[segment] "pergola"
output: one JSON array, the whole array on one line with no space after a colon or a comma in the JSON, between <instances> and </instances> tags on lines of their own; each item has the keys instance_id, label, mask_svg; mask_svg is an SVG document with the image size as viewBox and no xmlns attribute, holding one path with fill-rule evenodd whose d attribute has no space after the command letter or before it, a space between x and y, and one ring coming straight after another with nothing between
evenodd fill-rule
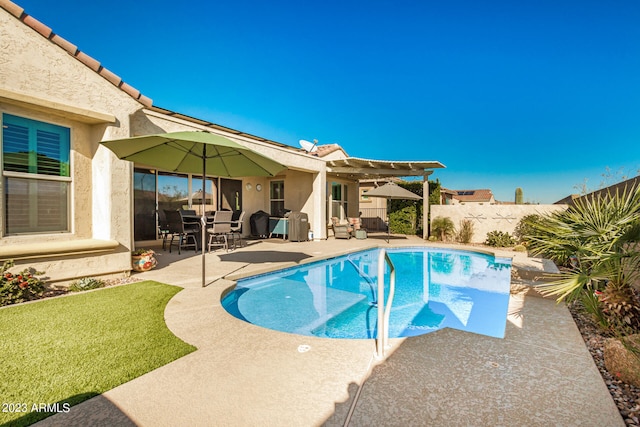
<instances>
[{"instance_id":1,"label":"pergola","mask_svg":"<svg viewBox=\"0 0 640 427\"><path fill-rule=\"evenodd\" d=\"M436 168L446 168L443 164L437 161L403 161L373 160L353 157L343 159L327 160L327 171L334 174L352 179L362 179L417 176L428 177Z\"/></svg>"},{"instance_id":2,"label":"pergola","mask_svg":"<svg viewBox=\"0 0 640 427\"><path fill-rule=\"evenodd\" d=\"M445 168L443 164L437 161L401 161L375 160L352 157L327 161L327 172L346 178L355 180L398 177L421 176L423 184L423 194L429 195L428 180L428 176L432 174L434 169ZM428 197L423 197L423 212L429 212L429 202ZM423 238L427 238L427 227L424 227Z\"/></svg>"}]
</instances>

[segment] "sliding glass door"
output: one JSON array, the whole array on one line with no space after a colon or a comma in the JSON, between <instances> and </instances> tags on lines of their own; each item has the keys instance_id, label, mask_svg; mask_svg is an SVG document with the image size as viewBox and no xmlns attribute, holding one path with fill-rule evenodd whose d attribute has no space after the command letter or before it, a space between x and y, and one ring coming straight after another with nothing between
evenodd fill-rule
<instances>
[{"instance_id":1,"label":"sliding glass door","mask_svg":"<svg viewBox=\"0 0 640 427\"><path fill-rule=\"evenodd\" d=\"M192 209L199 215L202 210L202 198L205 197L205 212L211 212L219 209L232 210L237 216L242 209L242 180L206 177L204 192L202 188L202 176L160 172L152 169L140 168L134 168L134 235L135 241L150 241L158 239L158 223L164 223L165 215L164 210Z\"/></svg>"},{"instance_id":2,"label":"sliding glass door","mask_svg":"<svg viewBox=\"0 0 640 427\"><path fill-rule=\"evenodd\" d=\"M155 240L157 232L156 219L156 176L155 171L147 169L136 168L134 172L134 238L136 241L151 240Z\"/></svg>"}]
</instances>

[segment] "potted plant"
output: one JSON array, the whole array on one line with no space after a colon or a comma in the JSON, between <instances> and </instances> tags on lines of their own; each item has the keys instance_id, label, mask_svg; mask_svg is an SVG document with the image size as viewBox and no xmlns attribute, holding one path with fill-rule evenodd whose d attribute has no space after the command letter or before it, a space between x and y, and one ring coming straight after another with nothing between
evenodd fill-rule
<instances>
[{"instance_id":1,"label":"potted plant","mask_svg":"<svg viewBox=\"0 0 640 427\"><path fill-rule=\"evenodd\" d=\"M157 261L155 257L155 251L148 249L138 249L132 252L132 267L134 271L149 271L157 265Z\"/></svg>"}]
</instances>

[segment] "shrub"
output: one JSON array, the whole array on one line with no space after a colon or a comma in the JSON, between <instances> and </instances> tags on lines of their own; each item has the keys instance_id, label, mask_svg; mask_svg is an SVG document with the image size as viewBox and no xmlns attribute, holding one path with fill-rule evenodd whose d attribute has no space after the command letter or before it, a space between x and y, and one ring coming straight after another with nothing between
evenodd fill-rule
<instances>
[{"instance_id":1,"label":"shrub","mask_svg":"<svg viewBox=\"0 0 640 427\"><path fill-rule=\"evenodd\" d=\"M492 231L487 234L487 238L485 242L486 245L494 247L505 247L512 246L516 243L509 233L500 231Z\"/></svg>"},{"instance_id":2,"label":"shrub","mask_svg":"<svg viewBox=\"0 0 640 427\"><path fill-rule=\"evenodd\" d=\"M439 217L434 218L431 225L431 230L433 234L437 236L440 240L445 241L448 237L452 237L455 232L455 227L452 220L447 217L437 216Z\"/></svg>"},{"instance_id":3,"label":"shrub","mask_svg":"<svg viewBox=\"0 0 640 427\"><path fill-rule=\"evenodd\" d=\"M460 228L458 232L457 237L458 241L462 243L470 243L472 239L474 232L474 225L472 221L467 219L460 220Z\"/></svg>"},{"instance_id":4,"label":"shrub","mask_svg":"<svg viewBox=\"0 0 640 427\"><path fill-rule=\"evenodd\" d=\"M527 252L527 247L521 244L520 244L515 246L514 246L513 250L517 252Z\"/></svg>"},{"instance_id":5,"label":"shrub","mask_svg":"<svg viewBox=\"0 0 640 427\"><path fill-rule=\"evenodd\" d=\"M415 206L407 206L399 210L391 212L389 214L391 232L394 233L409 235L416 233L416 220L417 218Z\"/></svg>"},{"instance_id":6,"label":"shrub","mask_svg":"<svg viewBox=\"0 0 640 427\"><path fill-rule=\"evenodd\" d=\"M77 292L100 288L105 286L105 282L97 278L85 277L71 283L69 290L73 292Z\"/></svg>"},{"instance_id":7,"label":"shrub","mask_svg":"<svg viewBox=\"0 0 640 427\"><path fill-rule=\"evenodd\" d=\"M600 292L596 293L596 291L584 287L577 295L577 299L581 306L581 310L593 319L601 329L606 330L610 329L609 320L603 310L603 305L599 298Z\"/></svg>"},{"instance_id":8,"label":"shrub","mask_svg":"<svg viewBox=\"0 0 640 427\"><path fill-rule=\"evenodd\" d=\"M32 268L27 268L17 273L12 273L7 270L14 266L13 260L6 260L0 268L0 306L14 304L41 298L45 290L45 282L35 276L45 273L36 271Z\"/></svg>"},{"instance_id":9,"label":"shrub","mask_svg":"<svg viewBox=\"0 0 640 427\"><path fill-rule=\"evenodd\" d=\"M535 231L539 227L535 227L543 221L543 216L536 214L530 214L521 218L514 230L514 236L518 242L523 244L526 246L528 242L527 236L535 235Z\"/></svg>"},{"instance_id":10,"label":"shrub","mask_svg":"<svg viewBox=\"0 0 640 427\"><path fill-rule=\"evenodd\" d=\"M532 233L526 236L529 250L532 254L551 259L559 265L570 267L562 271L559 280L542 286L548 294L557 295L560 301L585 288L601 291L608 294L615 292L619 297L632 294L620 291L625 288L630 288L640 280L640 230L640 185L635 188L576 200L574 205L565 211L558 211L544 215L538 223L532 223Z\"/></svg>"}]
</instances>

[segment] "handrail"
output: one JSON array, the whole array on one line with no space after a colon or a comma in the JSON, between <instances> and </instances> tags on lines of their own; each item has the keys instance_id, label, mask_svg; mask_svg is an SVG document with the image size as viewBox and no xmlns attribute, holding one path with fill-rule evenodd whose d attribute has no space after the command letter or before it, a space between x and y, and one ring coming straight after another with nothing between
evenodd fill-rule
<instances>
[{"instance_id":1,"label":"handrail","mask_svg":"<svg viewBox=\"0 0 640 427\"><path fill-rule=\"evenodd\" d=\"M375 285L373 279L360 268L353 260L350 256L347 256L347 260L354 268L358 273L360 277L364 278L369 286L371 293L371 300L369 304L373 306L377 305L376 296L374 285Z\"/></svg>"},{"instance_id":2,"label":"handrail","mask_svg":"<svg viewBox=\"0 0 640 427\"><path fill-rule=\"evenodd\" d=\"M376 359L383 359L385 356L385 349L387 346L389 331L389 320L391 308L395 292L395 268L389 256L384 248L381 248L378 259L378 317L377 321L378 325L377 329L378 331ZM389 265L390 269L390 287L386 305L384 295L384 271L385 263Z\"/></svg>"}]
</instances>

